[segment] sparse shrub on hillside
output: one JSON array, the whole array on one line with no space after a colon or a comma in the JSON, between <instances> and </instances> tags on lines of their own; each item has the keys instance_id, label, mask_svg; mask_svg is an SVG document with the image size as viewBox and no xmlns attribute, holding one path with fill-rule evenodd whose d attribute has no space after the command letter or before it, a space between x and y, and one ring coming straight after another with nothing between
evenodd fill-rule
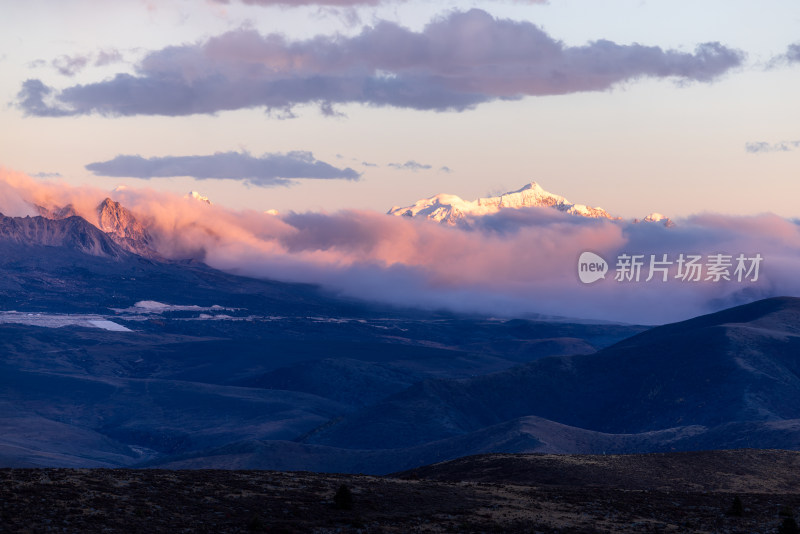
<instances>
[{"instance_id":1,"label":"sparse shrub on hillside","mask_svg":"<svg viewBox=\"0 0 800 534\"><path fill-rule=\"evenodd\" d=\"M800 534L800 528L797 523L794 517L790 516L785 518L778 530L778 534Z\"/></svg>"},{"instance_id":2,"label":"sparse shrub on hillside","mask_svg":"<svg viewBox=\"0 0 800 534\"><path fill-rule=\"evenodd\" d=\"M258 515L254 515L248 523L247 527L249 531L254 532L261 532L266 530L266 527L264 523Z\"/></svg>"},{"instance_id":3,"label":"sparse shrub on hillside","mask_svg":"<svg viewBox=\"0 0 800 534\"><path fill-rule=\"evenodd\" d=\"M731 505L728 511L727 510L727 515L735 517L742 517L744 514L744 509L743 504L739 496L735 496Z\"/></svg>"},{"instance_id":4,"label":"sparse shrub on hillside","mask_svg":"<svg viewBox=\"0 0 800 534\"><path fill-rule=\"evenodd\" d=\"M334 496L334 503L336 508L344 510L351 510L353 507L353 498L352 493L348 486L342 483Z\"/></svg>"}]
</instances>

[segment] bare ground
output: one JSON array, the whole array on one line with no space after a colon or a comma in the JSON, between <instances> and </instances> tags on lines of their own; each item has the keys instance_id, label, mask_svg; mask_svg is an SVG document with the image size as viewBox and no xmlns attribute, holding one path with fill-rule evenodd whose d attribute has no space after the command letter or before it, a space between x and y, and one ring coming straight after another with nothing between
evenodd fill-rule
<instances>
[{"instance_id":1,"label":"bare ground","mask_svg":"<svg viewBox=\"0 0 800 534\"><path fill-rule=\"evenodd\" d=\"M0 533L94 532L144 533L163 532L318 532L404 533L409 532L757 532L776 532L783 521L800 506L798 453L783 451L720 451L704 453L610 456L491 455L463 459L387 477L289 472L199 470L182 471L105 469L0 469ZM334 492L345 483L353 492L353 510L338 509L333 502ZM745 507L741 518L727 514L736 495Z\"/></svg>"}]
</instances>

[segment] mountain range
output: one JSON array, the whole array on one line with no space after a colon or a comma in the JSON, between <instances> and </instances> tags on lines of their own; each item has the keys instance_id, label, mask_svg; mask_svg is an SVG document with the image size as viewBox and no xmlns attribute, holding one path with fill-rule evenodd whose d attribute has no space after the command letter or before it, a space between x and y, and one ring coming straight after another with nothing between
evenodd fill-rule
<instances>
[{"instance_id":1,"label":"mountain range","mask_svg":"<svg viewBox=\"0 0 800 534\"><path fill-rule=\"evenodd\" d=\"M450 226L469 227L474 220L506 210L517 210L531 208L548 208L573 216L599 219L620 220L601 208L572 203L563 197L546 191L537 182L531 182L518 190L494 197L480 198L474 201L466 201L455 195L441 194L417 201L414 205L406 207L394 207L387 211L389 215L428 219ZM103 233L123 250L147 258L159 258L155 240L148 230L130 210L110 198L105 198L88 218L84 219ZM63 206L55 205L47 206L33 206L43 220L58 221L80 216L71 203ZM48 232L56 227L34 219L25 225L40 228L35 234L24 237L32 243L46 244ZM641 219L633 219L634 223L655 223L670 227L674 226L673 221L665 215L654 212ZM211 200L193 190L185 198L211 205ZM101 246L95 250L97 254L108 254L108 250ZM17 239L9 234L8 239ZM265 213L278 213L271 210Z\"/></svg>"},{"instance_id":2,"label":"mountain range","mask_svg":"<svg viewBox=\"0 0 800 534\"><path fill-rule=\"evenodd\" d=\"M218 271L196 261L166 261L151 248L152 238L131 212L108 198L98 205L95 222L79 217L68 207L44 212L48 217L0 217L0 465L11 466L135 466L291 469L384 473L471 454L492 452L619 453L746 447L800 449L800 298L773 298L660 327L545 320L541 318L504 319L398 308L342 298L315 286L246 278Z\"/></svg>"},{"instance_id":3,"label":"mountain range","mask_svg":"<svg viewBox=\"0 0 800 534\"><path fill-rule=\"evenodd\" d=\"M166 261L151 253L144 257L131 251L131 239L145 238L127 230L138 226L118 204L104 201L98 208L98 221L106 221L107 233L75 214L59 219L33 217L0 219L0 415L0 465L123 466L172 462L187 457L199 458L218 447L286 446L320 426L426 379L469 377L510 368L521 362L557 354L588 353L643 329L631 326L554 323L531 320L505 320L391 308L338 297L313 286L244 278L218 271L196 261ZM315 447L296 443L294 453L270 459L300 468L309 463ZM347 468L349 452L324 449L319 466ZM385 469L395 464L385 457L373 461L372 470Z\"/></svg>"},{"instance_id":4,"label":"mountain range","mask_svg":"<svg viewBox=\"0 0 800 534\"><path fill-rule=\"evenodd\" d=\"M391 215L398 216L427 218L451 226L469 224L470 219L491 215L507 209L536 208L551 208L570 215L592 218L619 220L602 208L572 203L562 196L548 192L534 181L518 190L491 197L481 198L470 202L452 194L440 194L421 200L410 206L404 207L394 206L387 213ZM658 213L652 213L641 220L645 222L658 222L670 227L674 224L668 217ZM640 222L637 218L633 222Z\"/></svg>"},{"instance_id":5,"label":"mountain range","mask_svg":"<svg viewBox=\"0 0 800 534\"><path fill-rule=\"evenodd\" d=\"M216 448L169 457L152 464L174 468L201 467L305 469L379 473L473 454L494 452L523 453L619 454L749 448L800 450L800 367L796 356L800 347L800 299L777 297L687 321L653 328L593 353L547 357L481 376L454 378L426 378L376 401L372 400L294 440L249 440Z\"/></svg>"},{"instance_id":6,"label":"mountain range","mask_svg":"<svg viewBox=\"0 0 800 534\"><path fill-rule=\"evenodd\" d=\"M41 228L36 236L29 236L28 243L33 244L47 244L47 228L57 228L52 224L48 225L45 221L58 221L68 219L73 219L73 224L82 225L81 221L87 222L102 232L112 241L124 250L145 257L153 257L158 256L153 247L153 240L146 228L139 222L131 211L110 198L106 198L95 208L96 217L93 221L82 218L71 204L53 207L35 206L41 217L28 218L28 226Z\"/></svg>"}]
</instances>

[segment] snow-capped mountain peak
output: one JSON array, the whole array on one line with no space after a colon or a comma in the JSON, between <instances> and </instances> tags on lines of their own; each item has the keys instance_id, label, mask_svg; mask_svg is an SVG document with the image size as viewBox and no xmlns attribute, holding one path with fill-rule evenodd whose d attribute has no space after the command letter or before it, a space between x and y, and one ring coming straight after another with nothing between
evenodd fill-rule
<instances>
[{"instance_id":1,"label":"snow-capped mountain peak","mask_svg":"<svg viewBox=\"0 0 800 534\"><path fill-rule=\"evenodd\" d=\"M492 206L497 206L503 208L514 208L538 206L547 206L547 207L570 204L563 196L557 195L544 190L537 182L533 181L518 190L503 194L498 197L479 198L477 201L479 205Z\"/></svg>"},{"instance_id":2,"label":"snow-capped mountain peak","mask_svg":"<svg viewBox=\"0 0 800 534\"><path fill-rule=\"evenodd\" d=\"M542 188L535 180L518 190L496 196L481 198L474 201L467 201L455 195L447 194L441 194L417 201L414 205L406 207L394 207L387 213L396 216L423 217L451 225L456 225L463 221L469 216L480 216L492 214L504 209L515 209L533 207L549 207L573 215L594 218L614 218L602 208L572 203L562 196L551 193Z\"/></svg>"},{"instance_id":3,"label":"snow-capped mountain peak","mask_svg":"<svg viewBox=\"0 0 800 534\"><path fill-rule=\"evenodd\" d=\"M667 227L672 227L676 224L667 216L657 212L653 212L645 217L642 222L655 223L660 223Z\"/></svg>"},{"instance_id":4,"label":"snow-capped mountain peak","mask_svg":"<svg viewBox=\"0 0 800 534\"><path fill-rule=\"evenodd\" d=\"M209 198L196 191L191 191L184 197L191 199L211 205L212 203Z\"/></svg>"}]
</instances>

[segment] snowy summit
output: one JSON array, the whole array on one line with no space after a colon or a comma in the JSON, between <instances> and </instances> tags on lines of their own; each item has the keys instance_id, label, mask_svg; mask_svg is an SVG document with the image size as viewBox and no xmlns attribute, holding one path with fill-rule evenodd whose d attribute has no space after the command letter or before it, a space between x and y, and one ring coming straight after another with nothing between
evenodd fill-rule
<instances>
[{"instance_id":1,"label":"snowy summit","mask_svg":"<svg viewBox=\"0 0 800 534\"><path fill-rule=\"evenodd\" d=\"M468 216L480 216L492 214L507 208L515 209L531 207L549 207L573 215L594 218L602 218L613 219L611 215L603 209L598 207L591 207L581 204L573 204L563 197L546 191L536 182L531 182L519 190L503 194L495 197L481 198L474 201L466 201L455 195L441 194L416 202L413 206L405 207L393 207L387 214L398 216L423 217L454 226Z\"/></svg>"},{"instance_id":2,"label":"snowy summit","mask_svg":"<svg viewBox=\"0 0 800 534\"><path fill-rule=\"evenodd\" d=\"M674 222L668 217L662 214L657 212L653 212L645 217L642 222L655 223L660 223L667 227L671 227L675 226ZM638 220L633 222L639 222Z\"/></svg>"},{"instance_id":3,"label":"snowy summit","mask_svg":"<svg viewBox=\"0 0 800 534\"><path fill-rule=\"evenodd\" d=\"M196 191L190 191L184 198L188 198L211 205L212 204L209 198Z\"/></svg>"}]
</instances>

